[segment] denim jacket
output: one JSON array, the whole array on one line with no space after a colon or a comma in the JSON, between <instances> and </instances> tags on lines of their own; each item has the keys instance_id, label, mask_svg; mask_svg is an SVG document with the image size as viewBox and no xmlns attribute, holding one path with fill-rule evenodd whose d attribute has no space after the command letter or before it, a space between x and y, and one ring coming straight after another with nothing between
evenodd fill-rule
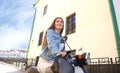
<instances>
[{"instance_id":1,"label":"denim jacket","mask_svg":"<svg viewBox=\"0 0 120 73\"><path fill-rule=\"evenodd\" d=\"M47 44L45 48L43 50L40 56L41 57L47 60L54 60L55 54L59 52L60 52L60 43L61 45L60 40L62 38L61 35L52 29L48 29L47 32L46 36L47 40Z\"/></svg>"}]
</instances>

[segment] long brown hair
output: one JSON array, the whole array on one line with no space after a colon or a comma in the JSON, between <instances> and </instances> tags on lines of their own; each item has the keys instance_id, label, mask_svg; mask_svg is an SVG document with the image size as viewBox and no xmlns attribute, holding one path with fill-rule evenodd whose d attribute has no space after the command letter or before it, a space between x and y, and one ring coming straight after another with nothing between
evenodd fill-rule
<instances>
[{"instance_id":1,"label":"long brown hair","mask_svg":"<svg viewBox=\"0 0 120 73\"><path fill-rule=\"evenodd\" d=\"M49 28L47 29L51 29L55 30L55 22L57 19L61 19L63 22L64 25L64 21L61 17L56 17ZM42 49L44 49L45 48L47 44L46 35L47 33L45 31L45 33L42 45ZM63 25L63 27L60 32L60 36L62 34L64 27Z\"/></svg>"}]
</instances>

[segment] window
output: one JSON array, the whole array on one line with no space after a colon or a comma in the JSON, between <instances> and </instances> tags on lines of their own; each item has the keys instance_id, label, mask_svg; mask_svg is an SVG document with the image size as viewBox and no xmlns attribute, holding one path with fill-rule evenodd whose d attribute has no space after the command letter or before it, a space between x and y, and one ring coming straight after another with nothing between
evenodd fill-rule
<instances>
[{"instance_id":1,"label":"window","mask_svg":"<svg viewBox=\"0 0 120 73\"><path fill-rule=\"evenodd\" d=\"M39 35L38 47L39 46L42 44L43 33L42 31Z\"/></svg>"},{"instance_id":2,"label":"window","mask_svg":"<svg viewBox=\"0 0 120 73\"><path fill-rule=\"evenodd\" d=\"M48 8L47 4L44 8L43 16L44 15L47 13L47 6Z\"/></svg>"},{"instance_id":3,"label":"window","mask_svg":"<svg viewBox=\"0 0 120 73\"><path fill-rule=\"evenodd\" d=\"M76 16L74 12L73 14L67 17L66 20L66 35L74 33L76 29Z\"/></svg>"}]
</instances>

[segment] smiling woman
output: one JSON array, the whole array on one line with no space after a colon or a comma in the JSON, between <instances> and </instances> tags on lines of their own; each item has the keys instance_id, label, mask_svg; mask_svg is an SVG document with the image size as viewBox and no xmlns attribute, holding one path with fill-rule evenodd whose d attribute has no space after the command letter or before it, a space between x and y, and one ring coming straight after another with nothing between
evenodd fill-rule
<instances>
[{"instance_id":1,"label":"smiling woman","mask_svg":"<svg viewBox=\"0 0 120 73\"><path fill-rule=\"evenodd\" d=\"M29 0L31 1L23 0L15 0L14 2L9 0L0 0L0 32L1 36L0 41L1 39L0 44L0 49L4 49L19 48L27 48L28 46L30 36L32 25L34 14L34 12L33 3L34 5L37 0Z\"/></svg>"}]
</instances>

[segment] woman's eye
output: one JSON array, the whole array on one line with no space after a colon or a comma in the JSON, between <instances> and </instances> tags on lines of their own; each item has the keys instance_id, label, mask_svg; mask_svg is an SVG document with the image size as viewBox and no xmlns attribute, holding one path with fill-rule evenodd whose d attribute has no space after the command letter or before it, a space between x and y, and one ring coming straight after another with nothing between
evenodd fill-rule
<instances>
[{"instance_id":1,"label":"woman's eye","mask_svg":"<svg viewBox=\"0 0 120 73\"><path fill-rule=\"evenodd\" d=\"M60 22L63 23L63 21Z\"/></svg>"}]
</instances>

